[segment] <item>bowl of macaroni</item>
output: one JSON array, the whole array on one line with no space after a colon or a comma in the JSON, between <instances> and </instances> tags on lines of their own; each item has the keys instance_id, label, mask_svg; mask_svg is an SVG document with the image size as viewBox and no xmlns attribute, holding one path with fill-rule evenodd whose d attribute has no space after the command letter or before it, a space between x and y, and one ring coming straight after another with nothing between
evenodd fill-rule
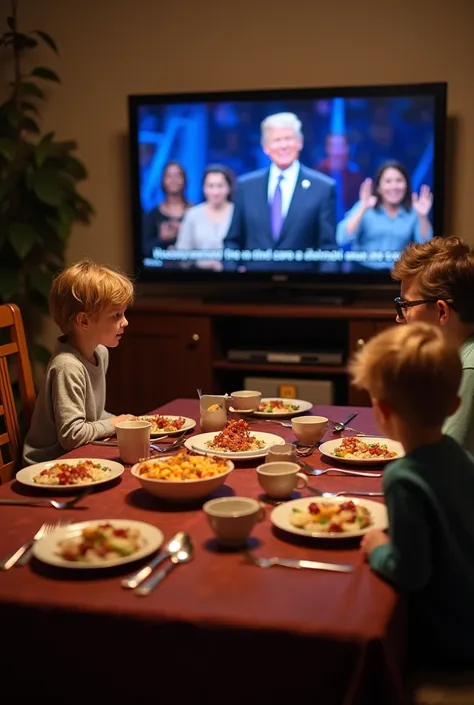
<instances>
[{"instance_id":1,"label":"bowl of macaroni","mask_svg":"<svg viewBox=\"0 0 474 705\"><path fill-rule=\"evenodd\" d=\"M193 455L183 451L171 457L152 459L135 464L131 469L132 474L147 492L166 501L179 502L191 502L206 498L222 485L234 468L234 463L224 458L207 455Z\"/></svg>"}]
</instances>

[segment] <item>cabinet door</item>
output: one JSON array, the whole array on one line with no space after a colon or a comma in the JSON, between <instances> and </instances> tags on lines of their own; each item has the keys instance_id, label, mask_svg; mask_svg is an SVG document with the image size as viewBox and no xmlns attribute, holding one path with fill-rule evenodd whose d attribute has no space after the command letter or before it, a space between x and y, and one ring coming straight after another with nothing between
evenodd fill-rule
<instances>
[{"instance_id":1,"label":"cabinet door","mask_svg":"<svg viewBox=\"0 0 474 705\"><path fill-rule=\"evenodd\" d=\"M151 312L138 312L129 314L129 325L118 348L110 350L110 360L107 378L107 410L114 414L125 413L143 414L176 398L196 397L196 387L211 391L212 385L211 335L210 319L206 317L178 316L168 316Z\"/></svg>"},{"instance_id":2,"label":"cabinet door","mask_svg":"<svg viewBox=\"0 0 474 705\"><path fill-rule=\"evenodd\" d=\"M349 358L355 352L361 349L369 339L378 333L394 325L395 321L388 321L354 320L349 322ZM348 398L348 404L354 406L370 406L370 399L368 394L364 391L359 390L352 386L349 381Z\"/></svg>"}]
</instances>

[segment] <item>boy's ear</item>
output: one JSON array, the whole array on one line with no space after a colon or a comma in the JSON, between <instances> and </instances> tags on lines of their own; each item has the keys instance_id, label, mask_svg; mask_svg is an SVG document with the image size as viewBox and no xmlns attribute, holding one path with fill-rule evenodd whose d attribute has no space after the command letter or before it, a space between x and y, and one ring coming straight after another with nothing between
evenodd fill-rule
<instances>
[{"instance_id":1,"label":"boy's ear","mask_svg":"<svg viewBox=\"0 0 474 705\"><path fill-rule=\"evenodd\" d=\"M438 300L437 303L439 322L440 325L446 325L448 322L452 312L449 306L446 302L442 300Z\"/></svg>"},{"instance_id":2,"label":"boy's ear","mask_svg":"<svg viewBox=\"0 0 474 705\"><path fill-rule=\"evenodd\" d=\"M76 317L75 322L79 328L84 330L89 328L90 324L90 322L89 318L85 312L81 312L76 315Z\"/></svg>"}]
</instances>

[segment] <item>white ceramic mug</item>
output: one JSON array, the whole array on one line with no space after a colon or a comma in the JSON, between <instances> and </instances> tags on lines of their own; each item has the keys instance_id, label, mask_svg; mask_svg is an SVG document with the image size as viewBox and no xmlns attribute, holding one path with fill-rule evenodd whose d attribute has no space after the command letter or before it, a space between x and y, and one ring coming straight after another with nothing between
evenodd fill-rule
<instances>
[{"instance_id":1,"label":"white ceramic mug","mask_svg":"<svg viewBox=\"0 0 474 705\"><path fill-rule=\"evenodd\" d=\"M278 461L283 462L294 462L297 456L296 449L294 445L289 443L278 445L274 445L270 447L265 460L266 463L270 463Z\"/></svg>"},{"instance_id":2,"label":"white ceramic mug","mask_svg":"<svg viewBox=\"0 0 474 705\"><path fill-rule=\"evenodd\" d=\"M290 497L294 489L302 489L306 487L308 483L308 479L304 474L300 472L300 467L297 463L289 462L269 462L261 465L257 467L257 480L267 496L276 499L282 499Z\"/></svg>"},{"instance_id":3,"label":"white ceramic mug","mask_svg":"<svg viewBox=\"0 0 474 705\"><path fill-rule=\"evenodd\" d=\"M303 445L311 445L321 440L327 431L328 427L328 419L325 417L308 415L310 416L302 416L293 418L291 422L292 424L292 429L299 442Z\"/></svg>"},{"instance_id":4,"label":"white ceramic mug","mask_svg":"<svg viewBox=\"0 0 474 705\"><path fill-rule=\"evenodd\" d=\"M147 421L135 420L137 421L130 420L117 423L115 427L116 431L120 457L127 464L135 464L142 458L147 458L150 454L150 441L151 423Z\"/></svg>"},{"instance_id":5,"label":"white ceramic mug","mask_svg":"<svg viewBox=\"0 0 474 705\"><path fill-rule=\"evenodd\" d=\"M223 497L210 500L203 505L203 509L206 514L210 525L219 543L225 546L241 546L246 542L255 524L264 520L266 512L259 502L252 498L240 497Z\"/></svg>"},{"instance_id":6,"label":"white ceramic mug","mask_svg":"<svg viewBox=\"0 0 474 705\"><path fill-rule=\"evenodd\" d=\"M262 395L261 392L250 390L241 390L239 391L232 392L231 397L231 405L236 412L240 410L245 411L255 411L258 407L260 403Z\"/></svg>"}]
</instances>

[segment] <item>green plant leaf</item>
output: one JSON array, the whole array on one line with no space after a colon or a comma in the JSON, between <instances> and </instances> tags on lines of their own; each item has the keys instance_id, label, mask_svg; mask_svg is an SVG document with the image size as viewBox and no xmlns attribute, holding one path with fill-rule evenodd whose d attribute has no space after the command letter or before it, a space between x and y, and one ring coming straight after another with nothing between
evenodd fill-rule
<instances>
[{"instance_id":1,"label":"green plant leaf","mask_svg":"<svg viewBox=\"0 0 474 705\"><path fill-rule=\"evenodd\" d=\"M30 347L29 352L33 360L43 365L47 365L50 359L52 354L50 350L44 346L36 343L33 343Z\"/></svg>"},{"instance_id":2,"label":"green plant leaf","mask_svg":"<svg viewBox=\"0 0 474 705\"><path fill-rule=\"evenodd\" d=\"M33 188L35 193L39 200L51 206L58 206L61 202L63 197L62 180L59 174L56 170L44 168L37 171L33 178Z\"/></svg>"},{"instance_id":3,"label":"green plant leaf","mask_svg":"<svg viewBox=\"0 0 474 705\"><path fill-rule=\"evenodd\" d=\"M60 78L58 74L50 68L44 67L37 67L31 71L31 76L37 77L46 80L54 81L60 84Z\"/></svg>"},{"instance_id":4,"label":"green plant leaf","mask_svg":"<svg viewBox=\"0 0 474 705\"><path fill-rule=\"evenodd\" d=\"M21 122L22 129L34 134L38 134L40 133L40 129L36 121L31 118L27 117L24 117Z\"/></svg>"},{"instance_id":5,"label":"green plant leaf","mask_svg":"<svg viewBox=\"0 0 474 705\"><path fill-rule=\"evenodd\" d=\"M15 140L3 136L0 140L0 154L5 157L8 161L12 161L15 155L16 151L16 144Z\"/></svg>"},{"instance_id":6,"label":"green plant leaf","mask_svg":"<svg viewBox=\"0 0 474 705\"><path fill-rule=\"evenodd\" d=\"M34 38L28 35L23 33L18 32L14 34L13 41L16 52L21 52L25 50L37 48L38 42Z\"/></svg>"},{"instance_id":7,"label":"green plant leaf","mask_svg":"<svg viewBox=\"0 0 474 705\"><path fill-rule=\"evenodd\" d=\"M22 95L30 95L42 99L46 98L45 97L44 93L36 84L28 82L26 83L21 82L20 85L20 91Z\"/></svg>"},{"instance_id":8,"label":"green plant leaf","mask_svg":"<svg viewBox=\"0 0 474 705\"><path fill-rule=\"evenodd\" d=\"M44 272L39 269L35 269L30 273L29 278L29 282L31 287L45 298L48 299L52 281L52 275L48 272Z\"/></svg>"},{"instance_id":9,"label":"green plant leaf","mask_svg":"<svg viewBox=\"0 0 474 705\"><path fill-rule=\"evenodd\" d=\"M23 261L35 244L37 240L37 235L35 229L31 226L27 224L19 222L14 222L10 225L8 239L18 257Z\"/></svg>"},{"instance_id":10,"label":"green plant leaf","mask_svg":"<svg viewBox=\"0 0 474 705\"><path fill-rule=\"evenodd\" d=\"M62 242L66 242L71 230L71 226L75 214L69 208L58 211L56 219L51 217L47 219L48 224L51 226L56 234Z\"/></svg>"},{"instance_id":11,"label":"green plant leaf","mask_svg":"<svg viewBox=\"0 0 474 705\"><path fill-rule=\"evenodd\" d=\"M34 159L36 164L38 168L41 168L46 158L52 149L52 141L54 137L55 132L51 132L44 135L40 142L34 150Z\"/></svg>"},{"instance_id":12,"label":"green plant leaf","mask_svg":"<svg viewBox=\"0 0 474 705\"><path fill-rule=\"evenodd\" d=\"M68 156L63 158L63 168L66 173L71 176L77 181L86 179L88 174L86 169L84 165L81 161L76 158L71 156Z\"/></svg>"},{"instance_id":13,"label":"green plant leaf","mask_svg":"<svg viewBox=\"0 0 474 705\"><path fill-rule=\"evenodd\" d=\"M5 303L13 299L19 288L20 278L20 273L18 269L6 268L0 268L0 299Z\"/></svg>"},{"instance_id":14,"label":"green plant leaf","mask_svg":"<svg viewBox=\"0 0 474 705\"><path fill-rule=\"evenodd\" d=\"M59 54L58 48L55 42L50 35L43 31L39 30L35 30L34 33L35 34L41 38L56 54Z\"/></svg>"},{"instance_id":15,"label":"green plant leaf","mask_svg":"<svg viewBox=\"0 0 474 705\"><path fill-rule=\"evenodd\" d=\"M15 30L15 27L14 20L13 16L8 16L6 19L7 24L9 28L13 31Z\"/></svg>"},{"instance_id":16,"label":"green plant leaf","mask_svg":"<svg viewBox=\"0 0 474 705\"><path fill-rule=\"evenodd\" d=\"M31 111L35 113L36 115L39 112L37 106L32 103L28 101L20 101L20 106L23 111Z\"/></svg>"}]
</instances>

